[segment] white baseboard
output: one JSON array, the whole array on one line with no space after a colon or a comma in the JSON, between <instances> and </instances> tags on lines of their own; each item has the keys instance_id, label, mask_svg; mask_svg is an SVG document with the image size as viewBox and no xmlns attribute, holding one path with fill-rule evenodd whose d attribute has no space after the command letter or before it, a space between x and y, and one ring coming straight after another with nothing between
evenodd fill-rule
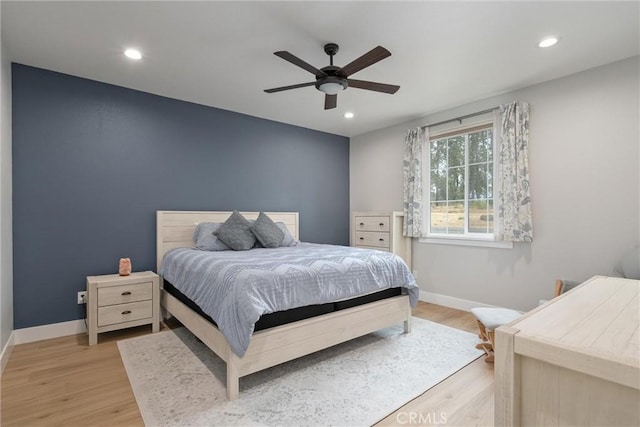
<instances>
[{"instance_id":1,"label":"white baseboard","mask_svg":"<svg viewBox=\"0 0 640 427\"><path fill-rule=\"evenodd\" d=\"M3 350L2 357L2 368L4 368L5 358L8 360L9 349L14 345L78 334L87 332L84 319L76 320L52 324L14 330L9 341ZM422 301L444 306L460 310L467 311L474 307L494 307L494 306L482 303L430 292L421 290L418 298ZM13 342L10 348L9 342Z\"/></svg>"},{"instance_id":2,"label":"white baseboard","mask_svg":"<svg viewBox=\"0 0 640 427\"><path fill-rule=\"evenodd\" d=\"M15 344L15 331L12 331L7 342L2 350L2 352L0 355L0 376L1 376L8 362L11 353Z\"/></svg>"},{"instance_id":3,"label":"white baseboard","mask_svg":"<svg viewBox=\"0 0 640 427\"><path fill-rule=\"evenodd\" d=\"M495 307L495 306L483 303L473 301L430 292L421 290L419 296L419 300L422 301L447 307L465 311L469 311L475 307Z\"/></svg>"},{"instance_id":4,"label":"white baseboard","mask_svg":"<svg viewBox=\"0 0 640 427\"><path fill-rule=\"evenodd\" d=\"M15 330L15 344L21 344L48 339L56 338L64 336L73 335L87 332L84 319L76 320L39 326L20 329Z\"/></svg>"}]
</instances>

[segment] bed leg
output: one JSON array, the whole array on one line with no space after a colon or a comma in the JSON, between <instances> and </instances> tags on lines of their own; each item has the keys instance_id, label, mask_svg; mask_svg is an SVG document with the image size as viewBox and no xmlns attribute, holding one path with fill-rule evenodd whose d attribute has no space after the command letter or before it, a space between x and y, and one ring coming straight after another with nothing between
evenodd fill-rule
<instances>
[{"instance_id":1,"label":"bed leg","mask_svg":"<svg viewBox=\"0 0 640 427\"><path fill-rule=\"evenodd\" d=\"M229 401L238 399L239 395L239 358L229 349L229 356L227 362L227 396Z\"/></svg>"},{"instance_id":2,"label":"bed leg","mask_svg":"<svg viewBox=\"0 0 640 427\"><path fill-rule=\"evenodd\" d=\"M412 309L410 305L407 300L407 317L405 321L403 323L404 329L404 333L408 335L411 331L411 329Z\"/></svg>"},{"instance_id":3,"label":"bed leg","mask_svg":"<svg viewBox=\"0 0 640 427\"><path fill-rule=\"evenodd\" d=\"M411 317L407 317L409 318L403 322L404 326L404 333L407 334L411 332Z\"/></svg>"}]
</instances>

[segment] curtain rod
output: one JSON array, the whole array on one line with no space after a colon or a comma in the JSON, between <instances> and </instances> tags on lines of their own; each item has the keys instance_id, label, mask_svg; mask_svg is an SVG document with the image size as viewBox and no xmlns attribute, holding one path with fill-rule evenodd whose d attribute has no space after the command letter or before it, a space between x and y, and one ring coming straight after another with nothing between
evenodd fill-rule
<instances>
[{"instance_id":1,"label":"curtain rod","mask_svg":"<svg viewBox=\"0 0 640 427\"><path fill-rule=\"evenodd\" d=\"M426 128L435 126L455 121L459 121L461 123L463 119L469 118L472 117L490 112L494 111L495 109L500 107L496 107L484 110L470 114L442 121L432 124L427 124L422 126L421 128Z\"/></svg>"}]
</instances>

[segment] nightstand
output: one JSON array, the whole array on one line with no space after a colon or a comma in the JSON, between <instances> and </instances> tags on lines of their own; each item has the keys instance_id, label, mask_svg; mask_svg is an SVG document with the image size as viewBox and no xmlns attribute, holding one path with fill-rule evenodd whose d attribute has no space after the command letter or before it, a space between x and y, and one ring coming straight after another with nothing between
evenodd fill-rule
<instances>
[{"instance_id":1,"label":"nightstand","mask_svg":"<svg viewBox=\"0 0 640 427\"><path fill-rule=\"evenodd\" d=\"M87 317L89 340L89 345L97 345L97 334L110 331L147 324L152 324L152 332L159 332L160 297L159 284L159 276L151 271L133 273L127 276L111 275L87 276Z\"/></svg>"}]
</instances>

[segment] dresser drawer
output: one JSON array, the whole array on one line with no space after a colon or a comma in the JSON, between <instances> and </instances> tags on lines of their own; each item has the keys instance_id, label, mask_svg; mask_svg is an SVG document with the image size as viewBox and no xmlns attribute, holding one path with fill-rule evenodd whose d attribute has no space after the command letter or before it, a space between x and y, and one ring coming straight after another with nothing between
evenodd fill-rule
<instances>
[{"instance_id":1,"label":"dresser drawer","mask_svg":"<svg viewBox=\"0 0 640 427\"><path fill-rule=\"evenodd\" d=\"M140 283L125 285L104 287L98 289L98 307L107 306L132 302L149 300L152 299L153 287L152 281L147 283Z\"/></svg>"},{"instance_id":2,"label":"dresser drawer","mask_svg":"<svg viewBox=\"0 0 640 427\"><path fill-rule=\"evenodd\" d=\"M387 232L390 230L389 225L389 216L355 216L355 231L383 231Z\"/></svg>"},{"instance_id":3,"label":"dresser drawer","mask_svg":"<svg viewBox=\"0 0 640 427\"><path fill-rule=\"evenodd\" d=\"M380 232L356 232L356 236L355 243L356 246L369 246L383 248L389 248L390 246L389 241L390 237L390 233Z\"/></svg>"},{"instance_id":4,"label":"dresser drawer","mask_svg":"<svg viewBox=\"0 0 640 427\"><path fill-rule=\"evenodd\" d=\"M153 314L153 302L150 300L146 301L137 302L108 306L98 308L98 326L103 326L120 323L147 318L151 318Z\"/></svg>"},{"instance_id":5,"label":"dresser drawer","mask_svg":"<svg viewBox=\"0 0 640 427\"><path fill-rule=\"evenodd\" d=\"M376 250L381 251L387 252L391 252L390 248L388 247L380 247L368 246L361 244L356 244L355 247L366 249Z\"/></svg>"}]
</instances>

